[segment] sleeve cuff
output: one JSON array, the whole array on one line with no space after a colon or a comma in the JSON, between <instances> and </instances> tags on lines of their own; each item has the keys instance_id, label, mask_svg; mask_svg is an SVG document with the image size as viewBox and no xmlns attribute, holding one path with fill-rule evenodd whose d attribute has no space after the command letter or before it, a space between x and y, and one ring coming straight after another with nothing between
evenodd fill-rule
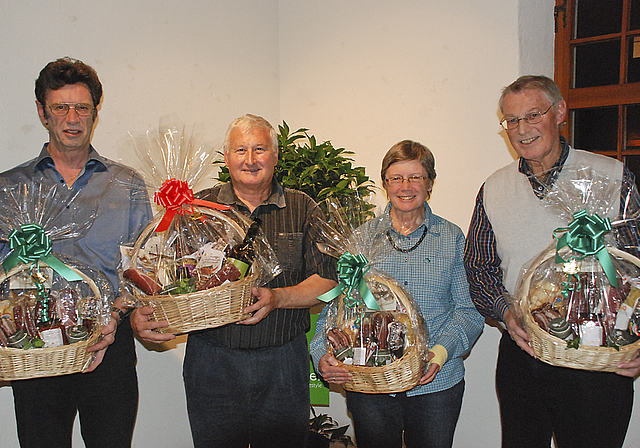
<instances>
[{"instance_id":1,"label":"sleeve cuff","mask_svg":"<svg viewBox=\"0 0 640 448\"><path fill-rule=\"evenodd\" d=\"M430 353L434 353L435 356L428 362L427 369L433 363L437 363L441 369L448 358L448 354L445 347L441 345L434 345L429 351Z\"/></svg>"}]
</instances>

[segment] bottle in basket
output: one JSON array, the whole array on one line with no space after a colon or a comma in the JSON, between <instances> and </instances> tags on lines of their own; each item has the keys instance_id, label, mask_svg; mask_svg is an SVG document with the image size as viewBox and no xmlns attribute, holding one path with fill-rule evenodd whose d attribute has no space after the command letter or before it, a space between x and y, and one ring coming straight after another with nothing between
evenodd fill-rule
<instances>
[{"instance_id":1,"label":"bottle in basket","mask_svg":"<svg viewBox=\"0 0 640 448\"><path fill-rule=\"evenodd\" d=\"M253 244L258 232L261 222L259 218L256 218L249 228L242 242L234 247L229 251L228 258L236 267L240 272L240 278L243 278L249 271L255 255L254 253Z\"/></svg>"},{"instance_id":2,"label":"bottle in basket","mask_svg":"<svg viewBox=\"0 0 640 448\"><path fill-rule=\"evenodd\" d=\"M574 339L574 335L570 325L569 324L566 319L562 317L557 318L553 319L549 322L549 333L557 337L568 341Z\"/></svg>"},{"instance_id":3,"label":"bottle in basket","mask_svg":"<svg viewBox=\"0 0 640 448\"><path fill-rule=\"evenodd\" d=\"M55 313L53 309L51 297L40 297L36 305L36 309L37 327L40 337L44 342L44 348L61 346L65 344L65 340L64 327L59 320L55 317Z\"/></svg>"}]
</instances>

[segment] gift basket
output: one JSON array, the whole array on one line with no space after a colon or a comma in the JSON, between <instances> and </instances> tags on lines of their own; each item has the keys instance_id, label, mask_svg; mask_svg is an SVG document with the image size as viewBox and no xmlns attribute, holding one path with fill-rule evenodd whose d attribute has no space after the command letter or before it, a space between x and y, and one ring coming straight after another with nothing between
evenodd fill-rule
<instances>
[{"instance_id":1,"label":"gift basket","mask_svg":"<svg viewBox=\"0 0 640 448\"><path fill-rule=\"evenodd\" d=\"M122 276L138 306L152 306L155 312L149 318L153 321L167 321L169 325L156 330L163 333L180 334L229 324L250 317L242 311L253 302L252 288L266 283L281 272L275 254L262 233L259 220L251 221L228 206L194 198L193 188L207 178L213 168L213 153L205 150L204 145L195 144L195 137L187 138L184 131L178 132L174 126L161 134L147 133L146 137L135 141L137 153L144 166L141 172L148 186L155 189L154 200L162 209L141 234L133 247L123 249Z\"/></svg>"},{"instance_id":2,"label":"gift basket","mask_svg":"<svg viewBox=\"0 0 640 448\"><path fill-rule=\"evenodd\" d=\"M623 219L612 222L607 216L617 216L620 202L620 184L587 168L581 168L572 173L569 180L558 181L545 197L546 205L553 208L569 224L554 231L554 243L541 253L521 275L515 298L516 311L523 321L523 326L531 338L531 346L537 358L551 365L594 371L617 371L619 364L635 358L640 348L640 307L635 306L640 293L640 259L618 248L623 245L628 251L637 251L637 236L634 212L638 210L637 192L634 185L622 185L623 191L628 191L627 209L622 212Z\"/></svg>"},{"instance_id":3,"label":"gift basket","mask_svg":"<svg viewBox=\"0 0 640 448\"><path fill-rule=\"evenodd\" d=\"M318 299L328 301L324 329L328 350L352 376L352 381L342 384L345 390L367 393L395 393L408 390L416 386L424 373L425 359L428 348L428 337L425 324L418 306L409 294L393 278L371 267L375 260L384 258L387 252L382 235L378 230L385 218L373 218L354 230L345 216L345 211L335 202L325 201L329 217L328 222L321 221L315 222L312 228L317 235L318 246L323 252L338 258L337 265L339 285Z\"/></svg>"},{"instance_id":4,"label":"gift basket","mask_svg":"<svg viewBox=\"0 0 640 448\"><path fill-rule=\"evenodd\" d=\"M0 186L0 233L5 254L0 271L0 380L8 381L62 375L80 372L89 366L96 356L86 349L100 340L102 327L110 320L110 305L114 297L113 288L104 275L71 258L52 252L52 241L79 237L90 227L92 222L55 225L61 207L75 209L73 197L67 202L55 201L56 187L48 189L37 183L9 186L3 182Z\"/></svg>"}]
</instances>

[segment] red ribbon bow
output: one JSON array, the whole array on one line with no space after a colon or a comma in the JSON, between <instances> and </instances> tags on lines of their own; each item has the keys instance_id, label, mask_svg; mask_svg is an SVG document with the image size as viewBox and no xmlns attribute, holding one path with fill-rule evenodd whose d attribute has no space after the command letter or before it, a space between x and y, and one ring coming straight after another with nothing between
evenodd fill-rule
<instances>
[{"instance_id":1,"label":"red ribbon bow","mask_svg":"<svg viewBox=\"0 0 640 448\"><path fill-rule=\"evenodd\" d=\"M193 205L196 205L213 208L220 210L228 210L233 207L194 198L193 192L186 182L175 179L170 179L162 183L160 188L154 195L154 201L158 204L166 209L164 216L156 228L154 232L163 232L168 228L176 213L182 215L194 212Z\"/></svg>"}]
</instances>

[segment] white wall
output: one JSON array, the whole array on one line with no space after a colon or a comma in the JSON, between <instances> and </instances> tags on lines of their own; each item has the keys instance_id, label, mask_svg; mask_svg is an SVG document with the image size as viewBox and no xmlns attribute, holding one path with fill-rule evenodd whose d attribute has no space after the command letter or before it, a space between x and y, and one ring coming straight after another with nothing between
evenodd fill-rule
<instances>
[{"instance_id":1,"label":"white wall","mask_svg":"<svg viewBox=\"0 0 640 448\"><path fill-rule=\"evenodd\" d=\"M49 61L68 54L96 67L106 90L93 145L107 157L131 159L117 149L129 131L138 132L157 126L159 118L175 112L185 123L204 122L204 139L219 143L230 120L246 112L262 114L276 126L284 118L292 128L307 127L321 140L331 139L334 145L356 151L355 158L379 184L379 164L389 146L407 137L429 145L436 157L438 177L431 203L434 211L467 229L477 189L488 175L513 159L498 126L496 102L501 89L522 73L553 74L553 0L485 0L481 2L422 0L323 0L245 0L212 2L155 0L88 2L79 0L21 1L0 0L0 52L3 62L0 69L0 171L36 155L47 136L36 116L32 84L40 69ZM134 437L134 447L191 447L181 376L184 340L160 350L148 350L139 344L140 410ZM498 330L487 327L467 361L467 388L454 446L479 448L499 446L499 418L494 382ZM0 447L17 448L10 387L0 387ZM330 413L342 424L349 424L341 395L333 392ZM633 419L625 448L639 446L640 425ZM74 446L82 446L76 433Z\"/></svg>"},{"instance_id":2,"label":"white wall","mask_svg":"<svg viewBox=\"0 0 640 448\"><path fill-rule=\"evenodd\" d=\"M119 143L127 140L127 132L139 133L158 126L159 118L175 112L185 123L204 122L204 139L219 143L229 123L238 116L248 112L260 114L275 123L279 123L278 1L218 0L214 2L155 0L89 2L80 0L20 1L0 0L0 80L0 170L4 170L38 154L47 136L37 117L34 101L34 82L40 70L51 60L68 55L82 60L96 69L104 86L104 98L93 142L99 152L111 158L131 158L118 150ZM134 438L134 447L188 448L192 446L186 411L181 372L184 343L183 337L175 349L162 352L148 351L138 343L140 391L139 413ZM11 388L0 386L0 447L17 448ZM83 446L77 430L73 446Z\"/></svg>"}]
</instances>

